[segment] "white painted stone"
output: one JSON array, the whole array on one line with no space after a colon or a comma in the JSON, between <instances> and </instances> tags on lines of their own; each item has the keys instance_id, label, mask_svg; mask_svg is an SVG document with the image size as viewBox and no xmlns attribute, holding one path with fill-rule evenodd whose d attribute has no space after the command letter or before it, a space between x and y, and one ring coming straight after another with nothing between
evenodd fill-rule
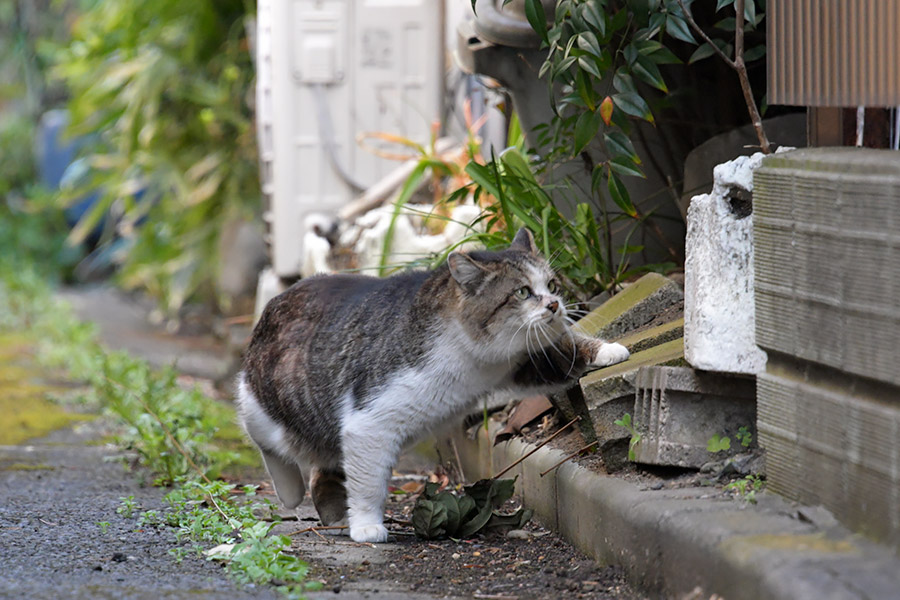
<instances>
[{"instance_id":1,"label":"white painted stone","mask_svg":"<svg viewBox=\"0 0 900 600\"><path fill-rule=\"evenodd\" d=\"M450 219L442 232L434 235L422 233L421 222L425 213L432 211L435 207L407 206L395 219L393 205L378 208L363 215L358 219L356 224L361 230L355 248L359 261L359 268L364 272L375 272L379 266L386 236L393 219L394 225L390 254L386 264L396 266L434 255L457 243L477 229L471 225L481 214L481 210L478 206L461 204L452 209ZM465 245L460 249L469 249Z\"/></svg>"},{"instance_id":2,"label":"white painted stone","mask_svg":"<svg viewBox=\"0 0 900 600\"><path fill-rule=\"evenodd\" d=\"M767 356L755 343L755 315L752 217L739 218L732 213L728 197L729 189L736 186L752 193L752 175L764 157L761 152L750 156L743 156L715 167L712 193L695 196L692 200L687 215L686 259L685 264L685 323L684 328L685 358L694 368L713 371L753 374L764 372Z\"/></svg>"}]
</instances>

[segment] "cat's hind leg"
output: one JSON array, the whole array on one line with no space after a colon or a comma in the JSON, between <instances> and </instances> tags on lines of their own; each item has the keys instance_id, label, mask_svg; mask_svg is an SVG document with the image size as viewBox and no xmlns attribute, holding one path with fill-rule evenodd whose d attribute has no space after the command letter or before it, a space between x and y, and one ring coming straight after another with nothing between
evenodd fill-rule
<instances>
[{"instance_id":1,"label":"cat's hind leg","mask_svg":"<svg viewBox=\"0 0 900 600\"><path fill-rule=\"evenodd\" d=\"M291 456L292 450L288 443L285 429L267 415L241 375L238 380L237 393L235 399L242 426L251 439L260 450L266 469L272 479L278 498L288 510L295 508L302 502L305 495L305 486L302 474L296 461L285 456Z\"/></svg>"},{"instance_id":2,"label":"cat's hind leg","mask_svg":"<svg viewBox=\"0 0 900 600\"><path fill-rule=\"evenodd\" d=\"M319 467L312 467L310 475L310 490L312 499L322 524L327 526L341 523L345 518L347 510L347 493L345 485L345 476L343 471L339 469L331 469Z\"/></svg>"},{"instance_id":3,"label":"cat's hind leg","mask_svg":"<svg viewBox=\"0 0 900 600\"><path fill-rule=\"evenodd\" d=\"M302 475L298 465L260 447L260 451L267 471L272 479L278 498L287 509L293 509L300 505L305 495L305 487Z\"/></svg>"}]
</instances>

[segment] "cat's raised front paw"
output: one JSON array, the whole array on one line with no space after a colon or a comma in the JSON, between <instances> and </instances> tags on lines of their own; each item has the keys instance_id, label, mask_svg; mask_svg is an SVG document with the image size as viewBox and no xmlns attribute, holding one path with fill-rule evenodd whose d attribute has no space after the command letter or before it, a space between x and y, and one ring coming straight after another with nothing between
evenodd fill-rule
<instances>
[{"instance_id":1,"label":"cat's raised front paw","mask_svg":"<svg viewBox=\"0 0 900 600\"><path fill-rule=\"evenodd\" d=\"M387 541L388 535L387 529L382 524L369 524L371 525L353 526L350 527L350 538L357 542L370 543L382 543Z\"/></svg>"},{"instance_id":2,"label":"cat's raised front paw","mask_svg":"<svg viewBox=\"0 0 900 600\"><path fill-rule=\"evenodd\" d=\"M630 354L626 347L618 343L604 343L599 349L592 363L595 366L604 367L625 361L629 358Z\"/></svg>"}]
</instances>

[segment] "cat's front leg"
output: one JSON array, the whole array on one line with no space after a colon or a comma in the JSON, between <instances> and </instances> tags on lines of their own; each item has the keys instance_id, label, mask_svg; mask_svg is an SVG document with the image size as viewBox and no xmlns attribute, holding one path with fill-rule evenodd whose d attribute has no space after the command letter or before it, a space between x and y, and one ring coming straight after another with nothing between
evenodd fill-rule
<instances>
[{"instance_id":1,"label":"cat's front leg","mask_svg":"<svg viewBox=\"0 0 900 600\"><path fill-rule=\"evenodd\" d=\"M387 541L388 532L383 524L385 504L391 472L399 452L399 445L386 427L376 419L356 416L345 429L342 437L343 451L343 465L346 478L347 504L347 513L350 537L356 542L379 543Z\"/></svg>"},{"instance_id":2,"label":"cat's front leg","mask_svg":"<svg viewBox=\"0 0 900 600\"><path fill-rule=\"evenodd\" d=\"M591 358L587 361L589 366L598 367L605 367L625 361L630 357L630 353L626 347L618 343L613 342L611 343L593 338L581 337L578 341L579 346L584 345L588 347L588 354Z\"/></svg>"}]
</instances>

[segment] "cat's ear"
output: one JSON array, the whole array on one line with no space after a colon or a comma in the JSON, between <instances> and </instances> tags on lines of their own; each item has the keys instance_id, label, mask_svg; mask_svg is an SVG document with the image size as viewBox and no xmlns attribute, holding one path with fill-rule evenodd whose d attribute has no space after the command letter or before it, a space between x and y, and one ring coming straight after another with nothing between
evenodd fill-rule
<instances>
[{"instance_id":1,"label":"cat's ear","mask_svg":"<svg viewBox=\"0 0 900 600\"><path fill-rule=\"evenodd\" d=\"M449 254L448 259L448 265L453 279L464 288L468 288L474 286L486 274L486 270L477 262L468 255L462 252L454 251Z\"/></svg>"},{"instance_id":2,"label":"cat's ear","mask_svg":"<svg viewBox=\"0 0 900 600\"><path fill-rule=\"evenodd\" d=\"M537 254L537 250L532 233L527 228L523 227L518 230L509 247L510 250L518 250L528 252L533 254Z\"/></svg>"}]
</instances>

